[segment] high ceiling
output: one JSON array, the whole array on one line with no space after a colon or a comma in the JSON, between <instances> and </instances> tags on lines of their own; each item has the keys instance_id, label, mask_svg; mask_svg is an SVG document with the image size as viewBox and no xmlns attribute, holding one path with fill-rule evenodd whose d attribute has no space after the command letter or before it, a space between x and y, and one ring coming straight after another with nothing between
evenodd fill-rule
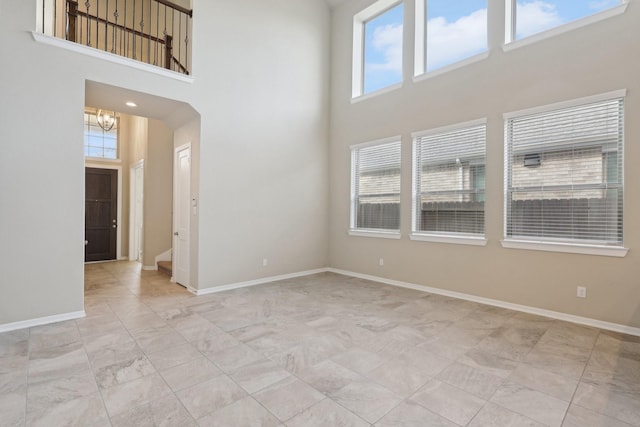
<instances>
[{"instance_id":1,"label":"high ceiling","mask_svg":"<svg viewBox=\"0 0 640 427\"><path fill-rule=\"evenodd\" d=\"M334 7L344 2L346 0L326 0L330 7Z\"/></svg>"}]
</instances>

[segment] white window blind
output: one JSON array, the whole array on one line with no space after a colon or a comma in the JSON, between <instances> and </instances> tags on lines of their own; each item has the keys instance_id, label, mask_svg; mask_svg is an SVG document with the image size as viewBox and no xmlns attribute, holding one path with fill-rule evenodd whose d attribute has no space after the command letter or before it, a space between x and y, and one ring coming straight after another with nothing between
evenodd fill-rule
<instances>
[{"instance_id":1,"label":"white window blind","mask_svg":"<svg viewBox=\"0 0 640 427\"><path fill-rule=\"evenodd\" d=\"M392 141L371 145L352 147L352 156L351 229L384 230L399 230L400 220L401 147L400 139Z\"/></svg>"},{"instance_id":2,"label":"white window blind","mask_svg":"<svg viewBox=\"0 0 640 427\"><path fill-rule=\"evenodd\" d=\"M615 98L531 114L517 115L506 120L505 198L506 232L506 239L623 246L623 155L624 97Z\"/></svg>"},{"instance_id":3,"label":"white window blind","mask_svg":"<svg viewBox=\"0 0 640 427\"><path fill-rule=\"evenodd\" d=\"M413 233L421 233L460 236L468 235L475 237L484 235L485 170L486 132L486 122L482 121L464 124L414 135L414 216Z\"/></svg>"}]
</instances>

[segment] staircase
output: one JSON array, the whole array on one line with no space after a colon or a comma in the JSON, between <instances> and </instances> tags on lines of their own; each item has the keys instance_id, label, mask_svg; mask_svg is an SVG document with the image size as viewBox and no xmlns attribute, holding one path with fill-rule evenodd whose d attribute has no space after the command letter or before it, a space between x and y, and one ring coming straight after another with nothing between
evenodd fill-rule
<instances>
[{"instance_id":1,"label":"staircase","mask_svg":"<svg viewBox=\"0 0 640 427\"><path fill-rule=\"evenodd\" d=\"M158 261L157 263L158 271L167 275L172 278L172 261Z\"/></svg>"}]
</instances>

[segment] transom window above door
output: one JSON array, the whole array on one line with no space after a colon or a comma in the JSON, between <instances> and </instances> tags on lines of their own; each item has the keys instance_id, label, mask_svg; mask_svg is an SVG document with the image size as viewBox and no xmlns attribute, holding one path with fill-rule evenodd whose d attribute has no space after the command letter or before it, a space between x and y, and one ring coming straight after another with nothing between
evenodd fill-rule
<instances>
[{"instance_id":1,"label":"transom window above door","mask_svg":"<svg viewBox=\"0 0 640 427\"><path fill-rule=\"evenodd\" d=\"M115 117L115 122L111 128L107 130L100 126L96 111L86 111L84 114L84 153L85 157L112 160L118 160L118 131L119 119Z\"/></svg>"}]
</instances>

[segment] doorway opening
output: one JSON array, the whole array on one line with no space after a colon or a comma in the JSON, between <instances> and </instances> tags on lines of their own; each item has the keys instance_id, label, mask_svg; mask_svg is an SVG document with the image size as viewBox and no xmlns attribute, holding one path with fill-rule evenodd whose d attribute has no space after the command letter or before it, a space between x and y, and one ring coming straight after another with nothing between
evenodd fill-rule
<instances>
[{"instance_id":1,"label":"doorway opening","mask_svg":"<svg viewBox=\"0 0 640 427\"><path fill-rule=\"evenodd\" d=\"M85 110L100 112L110 112L117 117L117 153L110 158L106 156L95 162L85 148L88 161L108 166L115 165L120 168L118 193L120 198L119 208L123 213L122 218L117 218L116 229L118 234L116 259L125 259L139 263L142 276L146 276L145 270L163 271L163 267L169 265L167 273L172 280L191 290L197 279L196 268L197 264L192 258L197 255L197 248L193 248L194 239L191 235L197 227L196 207L198 186L197 175L197 160L199 153L200 127L200 116L189 104L182 102L88 80L85 85ZM106 138L104 143L97 141L93 144L104 150L112 149L112 141ZM186 145L189 151L182 150L179 159L175 153ZM192 161L196 161L196 169L192 169ZM153 273L148 273L149 277L156 277Z\"/></svg>"}]
</instances>

